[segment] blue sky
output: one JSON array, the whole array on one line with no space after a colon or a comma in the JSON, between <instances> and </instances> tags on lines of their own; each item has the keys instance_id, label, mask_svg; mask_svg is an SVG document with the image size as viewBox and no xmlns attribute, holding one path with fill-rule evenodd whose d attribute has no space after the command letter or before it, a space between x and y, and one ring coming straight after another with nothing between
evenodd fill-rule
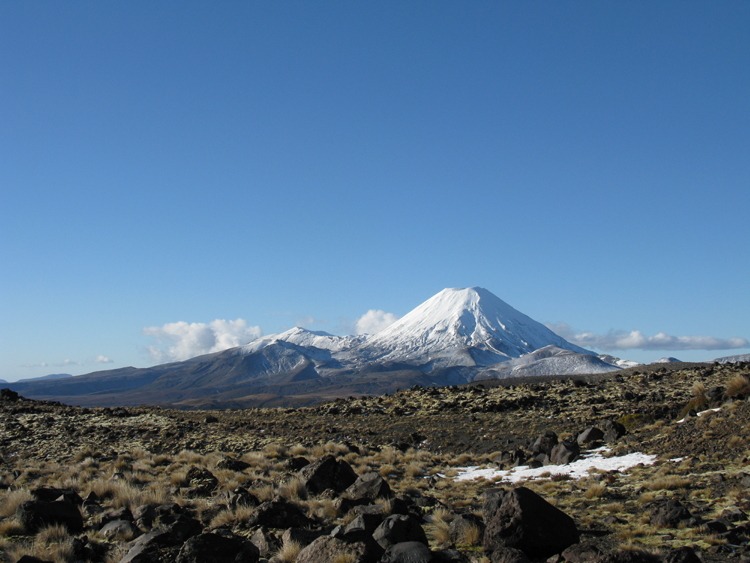
<instances>
[{"instance_id":1,"label":"blue sky","mask_svg":"<svg viewBox=\"0 0 750 563\"><path fill-rule=\"evenodd\" d=\"M750 5L746 2L190 2L9 2L0 3L0 339L0 378L11 380L60 372L76 374L129 365L144 367L173 356L169 346L198 351L299 325L339 334L350 332L370 309L399 317L445 287L483 286L537 321L567 325L570 334L590 333L590 342L626 347L608 352L643 362L669 355L692 361L750 352L745 339L750 338L750 221ZM626 341L616 335L633 331L644 336Z\"/></svg>"}]
</instances>

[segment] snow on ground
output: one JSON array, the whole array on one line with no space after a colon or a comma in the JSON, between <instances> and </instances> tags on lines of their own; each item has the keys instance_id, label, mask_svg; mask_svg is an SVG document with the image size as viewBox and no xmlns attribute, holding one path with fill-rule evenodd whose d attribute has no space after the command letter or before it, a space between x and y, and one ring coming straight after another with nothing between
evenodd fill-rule
<instances>
[{"instance_id":1,"label":"snow on ground","mask_svg":"<svg viewBox=\"0 0 750 563\"><path fill-rule=\"evenodd\" d=\"M713 413L718 412L722 409L719 407L720 408L715 408L702 411L697 413L697 416L700 417L704 416L709 413ZM691 417L687 416L675 423L679 424L683 423Z\"/></svg>"},{"instance_id":2,"label":"snow on ground","mask_svg":"<svg viewBox=\"0 0 750 563\"><path fill-rule=\"evenodd\" d=\"M575 479L580 479L588 476L590 471L596 469L603 471L618 471L622 472L639 464L650 465L656 461L657 456L641 453L634 453L621 456L605 458L603 454L610 450L606 446L589 451L576 460L568 465L549 465L533 469L526 466L519 466L509 470L489 469L478 469L478 466L459 468L460 473L455 477L455 481L462 481L483 478L489 480L499 480L503 482L516 483L529 479L534 479L559 474L566 474Z\"/></svg>"}]
</instances>

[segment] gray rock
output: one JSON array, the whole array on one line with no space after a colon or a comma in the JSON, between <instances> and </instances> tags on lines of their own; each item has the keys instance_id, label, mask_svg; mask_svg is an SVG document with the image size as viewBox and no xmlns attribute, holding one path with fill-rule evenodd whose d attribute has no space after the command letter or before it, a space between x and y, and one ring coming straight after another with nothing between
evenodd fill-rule
<instances>
[{"instance_id":1,"label":"gray rock","mask_svg":"<svg viewBox=\"0 0 750 563\"><path fill-rule=\"evenodd\" d=\"M332 562L338 557L345 554L349 554L354 557L353 563L375 563L379 561L384 551L374 542L350 542L330 536L321 536L299 552L295 563L315 563Z\"/></svg>"},{"instance_id":2,"label":"gray rock","mask_svg":"<svg viewBox=\"0 0 750 563\"><path fill-rule=\"evenodd\" d=\"M140 535L140 531L130 520L115 520L107 523L99 530L98 535L102 538L110 540L121 538L132 539Z\"/></svg>"},{"instance_id":3,"label":"gray rock","mask_svg":"<svg viewBox=\"0 0 750 563\"><path fill-rule=\"evenodd\" d=\"M385 498L393 496L390 486L377 472L369 472L358 477L355 482L344 491L344 496L354 501L374 501L379 498Z\"/></svg>"},{"instance_id":4,"label":"gray rock","mask_svg":"<svg viewBox=\"0 0 750 563\"><path fill-rule=\"evenodd\" d=\"M387 517L378 527L373 534L373 539L384 549L398 543L416 541L428 545L428 541L425 532L415 518L411 516L396 514Z\"/></svg>"},{"instance_id":5,"label":"gray rock","mask_svg":"<svg viewBox=\"0 0 750 563\"><path fill-rule=\"evenodd\" d=\"M556 465L562 465L570 463L579 457L580 453L580 449L577 443L571 442L562 442L555 445L549 456L549 464Z\"/></svg>"},{"instance_id":6,"label":"gray rock","mask_svg":"<svg viewBox=\"0 0 750 563\"><path fill-rule=\"evenodd\" d=\"M662 506L656 509L652 514L650 520L651 525L662 527L670 527L674 528L678 526L680 522L690 520L692 516L688 509L681 504L678 500L672 499Z\"/></svg>"},{"instance_id":7,"label":"gray rock","mask_svg":"<svg viewBox=\"0 0 750 563\"><path fill-rule=\"evenodd\" d=\"M532 455L543 454L549 454L554 446L558 444L558 437L556 433L548 430L534 441L531 447L531 451Z\"/></svg>"}]
</instances>

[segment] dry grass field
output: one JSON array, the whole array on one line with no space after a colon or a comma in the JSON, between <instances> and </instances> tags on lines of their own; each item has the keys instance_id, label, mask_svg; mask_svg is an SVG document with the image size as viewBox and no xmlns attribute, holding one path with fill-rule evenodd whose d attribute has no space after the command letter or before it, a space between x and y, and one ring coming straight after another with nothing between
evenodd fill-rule
<instances>
[{"instance_id":1,"label":"dry grass field","mask_svg":"<svg viewBox=\"0 0 750 563\"><path fill-rule=\"evenodd\" d=\"M0 399L0 560L15 563L25 554L52 562L122 561L138 537L166 521L166 509L152 517L144 516L166 506L201 523L203 531L223 531L261 545L254 505L230 503L231 495L242 487L260 502L281 498L300 508L314 531L327 533L354 520L354 512L329 492L308 491L294 461L302 457L311 463L329 454L347 463L359 476L374 471L389 484L395 497L376 501L381 515L389 514L405 502L420 519L433 551L453 547L468 561L489 562L482 549L482 526L474 525L451 531L451 521L462 515L481 515L484 490L512 486L499 480L456 481L462 467L503 468L529 460L533 441L550 429L562 440L611 419L622 423L628 433L608 443L607 457L642 452L657 456L653 465L640 465L623 472L593 470L579 480L549 473L522 483L574 519L583 541L605 552L618 549L644 550L660 557L679 547L690 546L706 561L742 560L750 555L744 527L750 507L750 401L750 366L729 364L641 371L634 369L605 378L563 379L511 386L476 385L445 388L413 388L384 396L337 399L315 407L224 411L180 411L143 406L135 408L80 408L56 403L29 401L6 392ZM43 487L77 494L84 531L72 532L60 524L28 530L17 514L22 503L38 498ZM280 562L294 562L306 542L284 536L284 528L267 529L267 546L258 545L262 558ZM654 517L672 499L686 508L692 516L666 526ZM105 531L104 523L128 513L133 525ZM693 409L720 409L678 422Z\"/></svg>"}]
</instances>

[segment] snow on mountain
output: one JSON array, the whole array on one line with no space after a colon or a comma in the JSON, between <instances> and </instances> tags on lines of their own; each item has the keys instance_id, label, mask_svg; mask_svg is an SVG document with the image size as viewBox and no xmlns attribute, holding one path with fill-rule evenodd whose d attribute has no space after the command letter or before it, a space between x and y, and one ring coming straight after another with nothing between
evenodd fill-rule
<instances>
[{"instance_id":1,"label":"snow on mountain","mask_svg":"<svg viewBox=\"0 0 750 563\"><path fill-rule=\"evenodd\" d=\"M311 347L323 350L327 350L333 352L349 349L359 344L364 340L364 336L337 336L321 331L310 331L300 327L296 327L282 333L269 335L261 337L239 348L241 353L247 354L256 352L275 342L286 342L300 347L307 348Z\"/></svg>"},{"instance_id":2,"label":"snow on mountain","mask_svg":"<svg viewBox=\"0 0 750 563\"><path fill-rule=\"evenodd\" d=\"M520 356L550 345L588 355L594 354L568 342L540 323L521 313L485 289L475 287L445 289L423 303L387 328L370 337L355 351L369 362L403 362L420 365L425 369L454 366L488 366Z\"/></svg>"},{"instance_id":3,"label":"snow on mountain","mask_svg":"<svg viewBox=\"0 0 750 563\"><path fill-rule=\"evenodd\" d=\"M623 369L633 367L637 367L645 364L629 360L623 360L617 357L612 356L607 354L601 354L597 356L597 357L604 362L611 365L616 366Z\"/></svg>"},{"instance_id":4,"label":"snow on mountain","mask_svg":"<svg viewBox=\"0 0 750 563\"><path fill-rule=\"evenodd\" d=\"M669 363L679 362L682 361L678 359L673 357L664 357L651 363L654 363L652 364Z\"/></svg>"},{"instance_id":5,"label":"snow on mountain","mask_svg":"<svg viewBox=\"0 0 750 563\"><path fill-rule=\"evenodd\" d=\"M741 355L736 355L723 357L715 359L713 361L721 364L726 363L750 362L750 354L743 354Z\"/></svg>"},{"instance_id":6,"label":"snow on mountain","mask_svg":"<svg viewBox=\"0 0 750 563\"><path fill-rule=\"evenodd\" d=\"M533 352L492 366L486 371L479 375L475 380L490 379L500 379L548 375L571 374L589 374L619 371L621 368L603 361L598 357L560 348L553 345L549 345Z\"/></svg>"}]
</instances>

